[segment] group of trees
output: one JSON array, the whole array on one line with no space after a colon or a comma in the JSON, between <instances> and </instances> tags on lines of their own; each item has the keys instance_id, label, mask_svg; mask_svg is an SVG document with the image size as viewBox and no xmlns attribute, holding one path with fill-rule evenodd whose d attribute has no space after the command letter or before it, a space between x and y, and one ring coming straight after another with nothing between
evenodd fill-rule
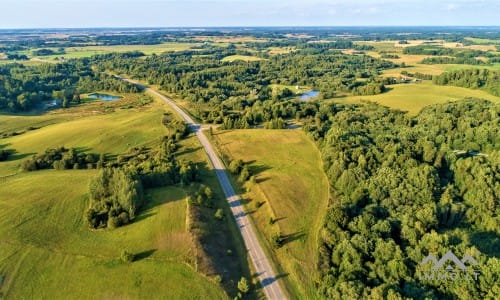
<instances>
[{"instance_id":1,"label":"group of trees","mask_svg":"<svg viewBox=\"0 0 500 300\"><path fill-rule=\"evenodd\" d=\"M28 66L20 64L10 64L0 66L0 109L9 109L15 111L22 110L24 111L43 106L44 101L60 100L64 108L68 106L72 103L79 104L81 93L86 93L98 90L107 90L119 92L137 92L140 90L134 85L115 78L106 74L94 72L88 60L72 60L65 63Z\"/></svg>"},{"instance_id":2,"label":"group of trees","mask_svg":"<svg viewBox=\"0 0 500 300\"><path fill-rule=\"evenodd\" d=\"M178 147L176 143L188 133L187 126L168 113L163 116L163 124L169 129L169 133L153 148L134 147L124 154L118 156L116 161L111 161L106 164L106 168L92 181L89 187L89 191L91 198L91 205L85 214L89 225L93 228L112 228L124 225L134 220L135 216L143 201L143 189L179 184L187 185L196 180L198 172L196 165L192 161L179 160L174 156ZM204 190L206 197L211 196L211 191Z\"/></svg>"},{"instance_id":3,"label":"group of trees","mask_svg":"<svg viewBox=\"0 0 500 300\"><path fill-rule=\"evenodd\" d=\"M498 188L499 160L498 121L499 105L475 99L430 106L414 117L372 104L354 105L323 104L315 118L311 119L304 128L317 141L322 153L324 168L332 187L332 198L322 232L319 268L321 279L318 284L320 296L331 299L350 298L354 299L376 297L457 298L480 299L493 297L491 286L499 269L495 251L491 247L489 234L500 231L498 200L500 196ZM417 276L423 269L420 263L429 253L442 257L449 249L461 257L467 253L471 253L483 268L477 282L427 281Z\"/></svg>"},{"instance_id":4,"label":"group of trees","mask_svg":"<svg viewBox=\"0 0 500 300\"><path fill-rule=\"evenodd\" d=\"M86 210L85 215L87 221L90 227L95 228L103 228L107 227L112 228L127 224L135 218L137 211L143 203L144 196L141 181L120 168L103 168L96 178L92 179L89 185L89 192L91 200L90 207Z\"/></svg>"},{"instance_id":5,"label":"group of trees","mask_svg":"<svg viewBox=\"0 0 500 300\"><path fill-rule=\"evenodd\" d=\"M445 72L439 75L433 77L433 83L440 85L450 85L469 88L476 89L483 89L496 96L500 96L500 71L491 70L485 69L467 69L465 70L458 70L449 72Z\"/></svg>"},{"instance_id":6,"label":"group of trees","mask_svg":"<svg viewBox=\"0 0 500 300\"><path fill-rule=\"evenodd\" d=\"M49 148L44 153L36 154L31 158L22 162L22 169L26 171L32 171L44 169L54 169L58 170L73 169L85 169L102 168L105 162L105 156L92 153L78 153L75 148L66 148L62 146L57 148Z\"/></svg>"},{"instance_id":7,"label":"group of trees","mask_svg":"<svg viewBox=\"0 0 500 300\"><path fill-rule=\"evenodd\" d=\"M40 56L57 55L61 55L66 53L65 49L63 48L59 48L56 50L47 48L43 48L41 49L37 49L32 51L33 55L36 56Z\"/></svg>"}]
</instances>

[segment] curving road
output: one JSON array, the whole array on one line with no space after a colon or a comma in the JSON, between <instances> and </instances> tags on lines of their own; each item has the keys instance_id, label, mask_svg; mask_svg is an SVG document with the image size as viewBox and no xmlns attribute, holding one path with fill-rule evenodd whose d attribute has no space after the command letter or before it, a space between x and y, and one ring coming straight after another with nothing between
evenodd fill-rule
<instances>
[{"instance_id":1,"label":"curving road","mask_svg":"<svg viewBox=\"0 0 500 300\"><path fill-rule=\"evenodd\" d=\"M196 135L204 148L213 166L234 217L238 226L260 282L263 288L264 293L268 299L286 299L285 295L282 291L272 268L260 245L249 219L242 207L239 196L235 192L226 173L225 167L217 155L207 137L202 133L201 126L197 123L171 100L166 97L155 90L144 86L132 80L119 77L142 88L161 99L178 113Z\"/></svg>"}]
</instances>

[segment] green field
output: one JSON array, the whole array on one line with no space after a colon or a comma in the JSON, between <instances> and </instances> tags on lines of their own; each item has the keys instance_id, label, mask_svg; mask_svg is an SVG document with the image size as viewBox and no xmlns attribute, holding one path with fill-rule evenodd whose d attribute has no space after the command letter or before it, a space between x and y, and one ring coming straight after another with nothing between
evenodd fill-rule
<instances>
[{"instance_id":1,"label":"green field","mask_svg":"<svg viewBox=\"0 0 500 300\"><path fill-rule=\"evenodd\" d=\"M32 51L37 50L36 48L19 52L19 54L25 54L32 60L21 63L51 61L55 61L62 58L66 59L88 57L95 55L117 52L142 51L145 55L160 54L164 52L182 51L190 49L192 47L202 45L198 43L187 42L185 43L175 42L168 42L166 43L151 45L128 45L98 46L70 47L64 48L66 53L53 55L41 56L33 56ZM0 62L7 63L15 62L10 60L0 60ZM58 47L51 50L57 51ZM47 50L52 48L43 48Z\"/></svg>"},{"instance_id":2,"label":"green field","mask_svg":"<svg viewBox=\"0 0 500 300\"><path fill-rule=\"evenodd\" d=\"M86 194L88 181L96 171L55 171L51 170L20 174L10 178L0 186L0 242L2 246L0 257L0 275L3 281L0 291L5 298L58 299L68 298L89 299L112 298L162 298L166 295L173 299L185 299L190 297L200 299L224 298L223 291L197 273L186 263L190 256L190 238L186 228L186 204L184 191L176 188L155 189L149 193L150 201L134 223L114 230L89 231L83 223L83 212L88 203ZM136 262L127 264L120 261L119 257L123 248L139 255Z\"/></svg>"},{"instance_id":3,"label":"green field","mask_svg":"<svg viewBox=\"0 0 500 300\"><path fill-rule=\"evenodd\" d=\"M189 227L186 188L175 187L147 190L147 203L133 223L116 229L91 231L84 223L83 214L88 204L87 192L89 180L96 174L97 170L79 170L63 171L47 170L31 172L20 172L20 165L23 160L50 147L64 146L86 151L115 155L125 152L129 147L154 143L167 132L161 122L164 106L157 101L142 107L120 109L120 102L127 103L127 96L122 100L109 103L98 101L68 109L59 109L43 115L0 115L0 132L17 131L19 135L1 139L0 146L4 149L15 149L16 153L0 164L0 244L0 298L93 299L112 298L131 299L223 299L227 297L223 289L218 285L197 272L195 258L198 252ZM182 159L193 159L198 162L206 159L190 138L182 142L181 149L190 147L178 155ZM137 261L127 264L119 259L121 251L125 249L138 255ZM24 130L31 126L39 129Z\"/></svg>"},{"instance_id":4,"label":"green field","mask_svg":"<svg viewBox=\"0 0 500 300\"><path fill-rule=\"evenodd\" d=\"M385 70L381 73L385 77L397 77L401 76L401 72L405 71L409 73L419 73L433 75L439 75L444 72L448 72L457 70L468 69L479 69L500 70L500 63L496 63L491 65L487 65L483 66L479 65L452 64L422 64L417 63L413 64L407 64L407 66L403 68L397 68ZM426 58L423 55L421 59ZM404 58L400 59L400 60L404 61ZM390 61L396 61L395 59Z\"/></svg>"},{"instance_id":5,"label":"green field","mask_svg":"<svg viewBox=\"0 0 500 300\"><path fill-rule=\"evenodd\" d=\"M418 84L400 84L388 86L391 89L387 92L382 94L371 96L352 96L334 99L331 101L340 102L347 102L354 103L362 101L370 101L399 110L407 111L411 114L416 114L424 107L428 105L461 99L469 97L485 99L496 102L500 102L500 98L492 95L484 91L452 86L443 86L435 85L430 82L423 82Z\"/></svg>"},{"instance_id":6,"label":"green field","mask_svg":"<svg viewBox=\"0 0 500 300\"><path fill-rule=\"evenodd\" d=\"M220 132L213 136L219 149L232 159L241 159L246 162L251 162L251 169L256 175L256 184L250 188L250 192L241 195L252 218L262 238L267 249L272 252L275 263L281 268L281 272L288 275L284 277L289 293L295 298L312 298L315 294L314 283L316 270L317 236L327 204L328 196L328 183L321 166L320 153L306 135L301 130L275 130L253 129L251 130L237 130ZM273 250L269 241L270 236L279 231L283 235L288 236L288 240L282 248ZM269 221L271 217L278 221L272 226ZM257 202L265 202L262 206L256 209Z\"/></svg>"},{"instance_id":7,"label":"green field","mask_svg":"<svg viewBox=\"0 0 500 300\"><path fill-rule=\"evenodd\" d=\"M146 143L159 137L166 133L166 129L161 124L161 116L163 111L152 105L150 108L142 111L137 109L134 114L129 110L119 110L111 114L103 113L97 110L93 111L76 109L40 116L0 116L1 131L9 129L21 130L30 126L43 128L29 131L22 134L0 140L0 145L4 145L5 149L16 149L15 158L2 163L0 171L0 176L4 176L18 171L22 159L46 149L60 146L81 148L86 151L98 153L117 154L125 152L128 148ZM58 120L66 120L66 122L54 123ZM108 104L100 102L105 106Z\"/></svg>"},{"instance_id":8,"label":"green field","mask_svg":"<svg viewBox=\"0 0 500 300\"><path fill-rule=\"evenodd\" d=\"M244 61L257 61L262 60L262 58L254 56L240 55L231 55L223 58L221 61L226 61L231 62L239 60Z\"/></svg>"}]
</instances>

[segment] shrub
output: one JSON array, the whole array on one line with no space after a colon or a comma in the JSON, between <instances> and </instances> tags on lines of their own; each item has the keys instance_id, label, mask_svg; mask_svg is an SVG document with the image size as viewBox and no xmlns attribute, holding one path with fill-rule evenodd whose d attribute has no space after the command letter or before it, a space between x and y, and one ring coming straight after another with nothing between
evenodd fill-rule
<instances>
[{"instance_id":1,"label":"shrub","mask_svg":"<svg viewBox=\"0 0 500 300\"><path fill-rule=\"evenodd\" d=\"M238 289L241 293L245 294L249 292L250 288L249 282L248 281L245 277L241 277L241 278L238 282Z\"/></svg>"},{"instance_id":2,"label":"shrub","mask_svg":"<svg viewBox=\"0 0 500 300\"><path fill-rule=\"evenodd\" d=\"M120 257L123 262L129 263L134 261L135 257L136 256L132 253L126 250L123 250Z\"/></svg>"},{"instance_id":3,"label":"shrub","mask_svg":"<svg viewBox=\"0 0 500 300\"><path fill-rule=\"evenodd\" d=\"M221 220L223 220L224 216L223 210L219 208L215 213L215 215L214 215L216 219Z\"/></svg>"}]
</instances>

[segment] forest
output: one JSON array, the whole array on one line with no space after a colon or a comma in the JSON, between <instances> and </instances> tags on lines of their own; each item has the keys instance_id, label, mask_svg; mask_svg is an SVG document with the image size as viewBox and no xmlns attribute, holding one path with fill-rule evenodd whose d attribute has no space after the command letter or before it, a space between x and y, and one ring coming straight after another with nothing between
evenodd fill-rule
<instances>
[{"instance_id":1,"label":"forest","mask_svg":"<svg viewBox=\"0 0 500 300\"><path fill-rule=\"evenodd\" d=\"M319 268L321 276L318 286L321 297L332 299L348 298L355 299L374 297L387 298L402 297L448 299L476 299L495 298L493 286L500 268L491 241L499 231L499 171L498 118L500 106L487 101L470 99L461 101L430 106L414 117L373 104L351 105L326 104L321 106L317 115L304 129L317 141L322 153L324 168L331 185L332 198L322 232ZM467 253L472 254L483 267L477 282L425 281L418 276L426 269L419 264L430 253L443 255L448 249L461 257Z\"/></svg>"},{"instance_id":2,"label":"forest","mask_svg":"<svg viewBox=\"0 0 500 300\"><path fill-rule=\"evenodd\" d=\"M242 53L231 49L210 48L198 51L186 51L179 53L167 53L152 56L140 61L116 54L112 59L105 57L94 57L93 61L99 70L112 70L118 73L125 73L152 84L158 84L166 91L189 101L192 107L191 112L202 121L219 124L225 124L225 128L246 128L262 122L267 122L280 118L295 117L296 111L291 110L289 114L280 108L278 113L274 107L294 106L286 102L295 98L294 92L286 88L281 90L273 89L271 85L290 85L307 86L319 91L322 98L332 98L338 93L352 93L356 95L371 95L383 92L388 81L379 76L380 71L394 67L393 63L363 55L347 55L335 50L313 46L285 55L274 56L265 60L250 62L237 61L233 62L220 61L223 57ZM274 108L266 112L260 108L265 106Z\"/></svg>"}]
</instances>

